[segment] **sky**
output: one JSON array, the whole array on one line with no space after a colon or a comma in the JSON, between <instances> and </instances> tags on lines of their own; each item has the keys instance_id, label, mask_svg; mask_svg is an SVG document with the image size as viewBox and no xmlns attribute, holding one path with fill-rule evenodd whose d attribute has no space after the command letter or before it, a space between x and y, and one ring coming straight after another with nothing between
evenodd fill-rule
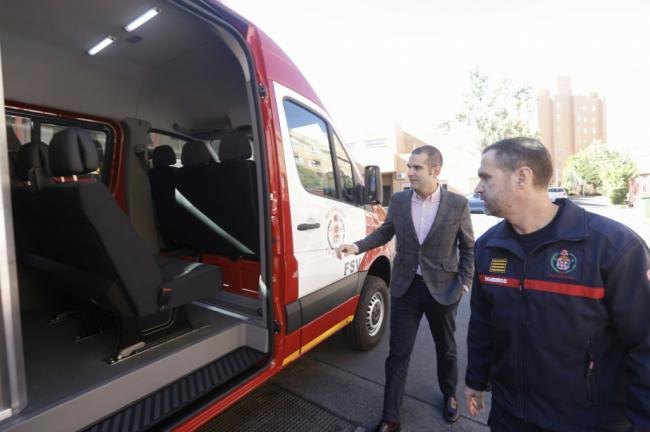
<instances>
[{"instance_id":1,"label":"sky","mask_svg":"<svg viewBox=\"0 0 650 432\"><path fill-rule=\"evenodd\" d=\"M607 100L608 144L633 154L650 146L647 106L650 102L650 2L644 0L592 1L574 0L399 0L330 0L326 2L306 0L224 0L225 4L249 19L278 43L301 70L318 94L346 141L353 141L387 132L396 122L409 132L425 140L435 140L437 125L454 117L462 108L463 95L469 90L469 71L477 67L494 79L507 78L515 82L532 84L535 96L541 88L556 92L558 75L570 76L575 94L596 92Z\"/></svg>"}]
</instances>

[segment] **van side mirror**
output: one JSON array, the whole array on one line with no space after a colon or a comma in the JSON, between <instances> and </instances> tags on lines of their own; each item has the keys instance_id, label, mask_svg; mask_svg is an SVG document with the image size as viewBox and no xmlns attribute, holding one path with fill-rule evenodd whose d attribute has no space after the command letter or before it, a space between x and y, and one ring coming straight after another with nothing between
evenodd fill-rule
<instances>
[{"instance_id":1,"label":"van side mirror","mask_svg":"<svg viewBox=\"0 0 650 432\"><path fill-rule=\"evenodd\" d=\"M365 166L364 179L364 192L362 196L362 204L381 204L383 199L383 192L381 172L379 167L375 165Z\"/></svg>"}]
</instances>

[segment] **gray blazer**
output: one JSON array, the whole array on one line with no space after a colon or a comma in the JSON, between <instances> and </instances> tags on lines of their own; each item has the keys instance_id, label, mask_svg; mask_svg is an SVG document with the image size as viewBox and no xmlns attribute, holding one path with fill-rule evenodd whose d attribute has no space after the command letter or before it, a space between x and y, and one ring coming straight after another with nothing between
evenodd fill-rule
<instances>
[{"instance_id":1,"label":"gray blazer","mask_svg":"<svg viewBox=\"0 0 650 432\"><path fill-rule=\"evenodd\" d=\"M421 246L412 221L411 200L413 190L398 192L392 196L386 220L379 228L362 240L355 243L361 253L387 243L395 234L396 238L396 251L390 285L391 295L397 297L403 296L412 282L419 263L424 280L431 294L435 300L444 305L451 305L458 301L462 294L462 284L471 287L474 268L474 240L467 198L458 194L447 191L443 188L441 194L439 208L431 229Z\"/></svg>"}]
</instances>

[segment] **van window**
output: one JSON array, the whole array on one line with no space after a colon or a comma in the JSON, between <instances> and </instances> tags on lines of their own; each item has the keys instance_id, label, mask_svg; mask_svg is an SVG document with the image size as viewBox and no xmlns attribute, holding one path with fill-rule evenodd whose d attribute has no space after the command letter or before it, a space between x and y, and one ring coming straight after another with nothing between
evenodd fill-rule
<instances>
[{"instance_id":1,"label":"van window","mask_svg":"<svg viewBox=\"0 0 650 432\"><path fill-rule=\"evenodd\" d=\"M14 115L6 115L6 122L7 128L13 132L12 136L16 137L21 145L27 143L31 141L31 135L32 123L31 119L25 117Z\"/></svg>"},{"instance_id":2,"label":"van window","mask_svg":"<svg viewBox=\"0 0 650 432\"><path fill-rule=\"evenodd\" d=\"M333 161L328 136L327 126L324 120L316 115L292 102L286 101L284 103L294 159L302 185L309 192L317 195L337 198Z\"/></svg>"},{"instance_id":3,"label":"van window","mask_svg":"<svg viewBox=\"0 0 650 432\"><path fill-rule=\"evenodd\" d=\"M341 189L342 200L349 203L355 203L354 194L354 190L353 169L352 164L343 147L340 141L336 135L333 135L333 139L335 148L339 182Z\"/></svg>"},{"instance_id":4,"label":"van window","mask_svg":"<svg viewBox=\"0 0 650 432\"><path fill-rule=\"evenodd\" d=\"M51 120L47 117L30 117L11 112L6 115L7 128L12 137L16 137L21 145L37 140L49 145L54 134L69 127L81 127L87 132L95 144L98 152L99 160L98 169L91 173L77 176L80 178L95 178L99 179L105 183L108 183L108 176L110 159L107 154L107 147L109 147L110 133L103 125L83 125L57 120Z\"/></svg>"}]
</instances>

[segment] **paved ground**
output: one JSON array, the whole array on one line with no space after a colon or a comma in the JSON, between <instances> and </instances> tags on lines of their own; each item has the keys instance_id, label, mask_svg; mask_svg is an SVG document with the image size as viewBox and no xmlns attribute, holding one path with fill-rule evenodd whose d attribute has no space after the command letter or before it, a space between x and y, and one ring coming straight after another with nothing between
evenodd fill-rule
<instances>
[{"instance_id":1,"label":"paved ground","mask_svg":"<svg viewBox=\"0 0 650 432\"><path fill-rule=\"evenodd\" d=\"M370 429L380 420L384 385L384 361L388 352L388 331L379 346L370 352L356 352L348 346L342 334L337 334L294 363L273 379L273 383L326 410L365 429ZM442 398L437 387L435 358L433 342L425 320L420 327L411 361L402 413L403 431L486 431L487 411L477 418L471 418L462 405L462 417L457 424L450 426L445 423L441 414ZM599 198L575 199L575 202L590 210L615 219L631 227L648 242L650 241L650 222L642 217L639 210L609 206L605 200ZM462 397L462 385L467 356L466 347L467 326L469 318L469 295L462 298L458 311L456 336L459 350L459 374L461 378L457 396ZM496 218L483 215L473 215L472 219L477 237L497 222Z\"/></svg>"}]
</instances>

